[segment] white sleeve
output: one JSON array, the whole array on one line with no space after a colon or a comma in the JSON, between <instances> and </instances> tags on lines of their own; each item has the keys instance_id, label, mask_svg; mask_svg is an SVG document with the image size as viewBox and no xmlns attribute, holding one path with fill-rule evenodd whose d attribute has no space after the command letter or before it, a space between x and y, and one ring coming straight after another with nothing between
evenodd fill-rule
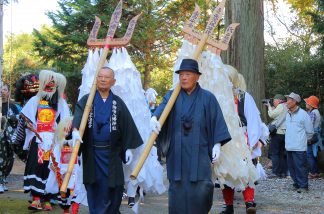
<instances>
[{"instance_id":1,"label":"white sleeve","mask_svg":"<svg viewBox=\"0 0 324 214\"><path fill-rule=\"evenodd\" d=\"M245 93L244 113L247 121L247 126L248 138L249 144L251 148L258 142L261 137L261 122L260 113L258 109L252 96L246 92Z\"/></svg>"}]
</instances>

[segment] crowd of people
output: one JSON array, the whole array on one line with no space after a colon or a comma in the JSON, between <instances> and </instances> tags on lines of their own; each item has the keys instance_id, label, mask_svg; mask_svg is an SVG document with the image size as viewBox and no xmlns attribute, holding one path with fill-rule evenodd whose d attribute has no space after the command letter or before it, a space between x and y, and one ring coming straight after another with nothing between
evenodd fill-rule
<instances>
[{"instance_id":1,"label":"crowd of people","mask_svg":"<svg viewBox=\"0 0 324 214\"><path fill-rule=\"evenodd\" d=\"M321 132L321 126L322 118L318 110L319 104L319 99L313 95L304 99L306 106L305 110L300 107L302 100L299 94L292 92L288 95L284 96L280 94L275 95L273 99L273 106L270 102L266 103L269 117L273 119L269 126L271 131L270 136L269 157L272 162L272 173L268 178L285 178L289 175L293 181L293 187L298 193L307 192L309 189L308 179L315 179L320 178L319 170L317 160L318 151L323 151L323 146Z\"/></svg>"},{"instance_id":2,"label":"crowd of people","mask_svg":"<svg viewBox=\"0 0 324 214\"><path fill-rule=\"evenodd\" d=\"M135 150L145 143L131 113L124 100L111 90L116 82L115 71L109 67L101 67L96 80L97 88L85 128L80 127L89 94L84 96L75 104L74 118L64 97L66 79L62 74L47 70L42 70L39 75L39 88L24 102L21 111L10 99L10 87L6 84L2 84L2 107L0 153L0 193L7 191L6 180L12 168L14 160L14 152L26 162L23 190L31 195L31 202L27 208L31 210L52 210L51 200L56 199L65 212L78 213L79 204L86 204L89 208L89 212L94 214L119 213L125 187L124 166L128 166L133 162ZM171 96L173 89L165 95L160 105L156 106L156 92L153 88L146 92L147 102L147 110L152 114L149 130L158 134L157 152L160 163L162 155L166 156L167 178L169 182L168 201L169 213L208 213L212 205L215 182L212 178L213 165L226 156L221 156L232 139L232 130L226 123L221 107L215 95L198 82L202 73L196 60L184 58L175 73L179 74L180 93L163 128L158 120ZM263 145L267 145L267 131L271 132L268 156L272 162L272 173L269 178L290 176L293 182L292 186L298 193L307 192L309 187L308 180L320 177L317 161L318 151L323 149L321 134L321 117L318 109L320 100L313 95L305 99L306 111L299 106L302 102L301 96L293 92L284 96L280 94L275 95L272 103L266 103L269 117L273 119L266 131L254 99L246 90L246 86L241 74L234 67L226 66L227 77L232 87L233 104L238 118L237 126L241 130L245 140L244 145L250 153L247 160L241 160L246 166L251 161L256 172ZM82 143L68 187L67 196L61 197L59 192L73 148L77 141ZM225 205L222 214L234 213L234 199L235 185L229 185L233 181L228 178L218 178L226 184L221 186ZM247 213L256 213L256 204L254 196L257 180L253 178L253 182L247 182L242 191ZM135 193L130 196L129 207L135 206ZM255 176L252 171L245 176Z\"/></svg>"}]
</instances>

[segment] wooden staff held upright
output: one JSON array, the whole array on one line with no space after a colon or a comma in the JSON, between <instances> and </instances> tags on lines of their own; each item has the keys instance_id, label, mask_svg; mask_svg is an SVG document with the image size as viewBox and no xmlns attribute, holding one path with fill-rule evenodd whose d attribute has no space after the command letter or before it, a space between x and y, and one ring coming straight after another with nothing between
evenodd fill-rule
<instances>
[{"instance_id":1,"label":"wooden staff held upright","mask_svg":"<svg viewBox=\"0 0 324 214\"><path fill-rule=\"evenodd\" d=\"M97 39L97 35L100 27L101 21L98 17L95 18L96 20L89 37L87 41L87 44L92 47L104 47L104 49L97 67L95 76L86 105L84 111L79 129L80 136L82 137L84 133L85 128L92 105L95 93L97 88L96 81L97 76L100 70L104 65L106 59L110 48L117 47L124 47L129 43L135 28L137 21L141 14L134 17L130 22L124 37L120 38L113 38L116 30L118 26L122 11L122 0L121 0L115 9L111 19L106 39ZM60 193L62 197L66 197L66 191L73 169L75 161L77 157L81 142L77 141L74 146L69 163L67 172L66 173L62 185L60 189Z\"/></svg>"},{"instance_id":2,"label":"wooden staff held upright","mask_svg":"<svg viewBox=\"0 0 324 214\"><path fill-rule=\"evenodd\" d=\"M228 47L228 43L235 28L235 27L239 25L238 23L234 23L229 26L226 31L223 39L220 41L215 40L210 37L221 19L224 9L226 0L223 0L214 10L210 18L206 28L203 34L199 33L194 29L194 25L196 24L199 19L200 13L200 9L196 4L195 10L190 18L185 25L183 31L185 34L185 39L193 43L199 42L192 58L196 60L198 59L206 44L212 49L217 49L226 50ZM144 164L157 137L157 133L152 132L145 147L141 156L137 164L132 172L130 177L135 180ZM174 89L172 94L168 102L159 119L160 126L162 127L174 104L180 92L181 88L179 82Z\"/></svg>"}]
</instances>

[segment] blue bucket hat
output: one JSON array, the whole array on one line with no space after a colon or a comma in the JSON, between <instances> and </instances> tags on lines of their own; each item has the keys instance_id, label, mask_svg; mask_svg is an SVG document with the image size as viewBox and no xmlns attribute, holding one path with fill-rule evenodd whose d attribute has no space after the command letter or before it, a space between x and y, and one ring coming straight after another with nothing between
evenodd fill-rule
<instances>
[{"instance_id":1,"label":"blue bucket hat","mask_svg":"<svg viewBox=\"0 0 324 214\"><path fill-rule=\"evenodd\" d=\"M199 71L198 62L196 60L192 59L183 59L181 63L180 68L176 71L174 72L178 74L180 73L178 72L184 71L188 71L199 74L200 75L201 73Z\"/></svg>"}]
</instances>

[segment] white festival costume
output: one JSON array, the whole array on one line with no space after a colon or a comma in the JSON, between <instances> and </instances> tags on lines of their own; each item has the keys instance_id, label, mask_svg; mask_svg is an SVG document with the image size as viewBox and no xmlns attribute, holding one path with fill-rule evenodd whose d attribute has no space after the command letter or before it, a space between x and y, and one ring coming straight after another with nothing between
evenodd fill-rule
<instances>
[{"instance_id":1,"label":"white festival costume","mask_svg":"<svg viewBox=\"0 0 324 214\"><path fill-rule=\"evenodd\" d=\"M136 189L138 185L146 191L161 194L166 191L166 189L163 183L163 168L158 161L157 151L155 147L152 148L136 180L131 180L130 175L137 163L142 153L146 143L151 133L150 122L151 115L142 86L140 74L131 60L130 56L125 48L117 49L115 48L109 62L108 66L114 70L116 82L112 89L113 93L119 96L125 103L130 112L143 141L145 143L133 151L133 159L130 165L124 165L125 186L129 186L129 182Z\"/></svg>"},{"instance_id":2,"label":"white festival costume","mask_svg":"<svg viewBox=\"0 0 324 214\"><path fill-rule=\"evenodd\" d=\"M268 142L269 138L269 130L265 123L262 122L261 125L261 135L260 139L264 144L265 146ZM259 161L257 165L258 166L256 166L258 174L258 180L265 180L267 177L267 175L261 163Z\"/></svg>"},{"instance_id":3,"label":"white festival costume","mask_svg":"<svg viewBox=\"0 0 324 214\"><path fill-rule=\"evenodd\" d=\"M99 49L97 48L93 50L89 49L88 53L88 57L85 65L81 72L82 74L82 80L81 84L79 88L79 93L78 100L79 100L85 95L89 93L92 85L93 83L94 76L96 72L97 66L99 62Z\"/></svg>"},{"instance_id":4,"label":"white festival costume","mask_svg":"<svg viewBox=\"0 0 324 214\"><path fill-rule=\"evenodd\" d=\"M73 203L74 202L88 206L87 199L86 191L84 186L83 184L82 165L76 164L75 163L67 188L69 189L73 189L73 196L74 197L71 196L67 198L68 202L68 204L71 204L71 199L73 198ZM61 158L61 151L63 143L68 143L71 147L72 145L72 140L68 140L70 141L55 142L53 149L53 154L60 170L61 175L65 175L65 172L66 174L68 167L68 163L64 164L60 162ZM49 166L50 172L49 177L47 181L46 189L46 193L57 194L59 189L60 188L56 179L56 177L55 172L51 169L51 165L53 161L51 157ZM78 157L79 162L81 161ZM59 203L61 203L60 200Z\"/></svg>"},{"instance_id":5,"label":"white festival costume","mask_svg":"<svg viewBox=\"0 0 324 214\"><path fill-rule=\"evenodd\" d=\"M48 179L46 185L46 192L53 194L58 194L60 187L57 180L56 174L56 170L60 170L59 171L61 175L61 179L64 179L65 174L68 170L68 164L69 158L65 158L65 163L61 158L63 146L67 143L71 149L73 144L72 140L66 140L66 134L64 129L68 128L72 121L73 117L65 117L58 125L54 135L53 144L51 149L52 153L48 167L50 171ZM87 196L85 188L83 184L82 163L82 158L80 157L74 165L69 182L67 188L71 190L73 194L66 198L67 200L67 204L71 205L72 201L76 203L81 204L88 206L87 200ZM62 200L59 200L59 203L62 204ZM53 157L56 159L54 161ZM61 198L60 196L57 197Z\"/></svg>"},{"instance_id":6,"label":"white festival costume","mask_svg":"<svg viewBox=\"0 0 324 214\"><path fill-rule=\"evenodd\" d=\"M255 167L252 162L251 153L246 142L243 130L240 126L240 120L237 112L235 108L234 97L232 89L232 84L224 69L224 65L222 62L220 57L208 51L203 52L198 60L200 70L202 74L200 77L199 82L201 87L212 92L216 97L222 110L223 115L229 130L232 140L221 147L220 159L214 164L214 171L219 183L222 187L225 184L233 188L240 190L244 190L247 185L254 187L254 183L257 179L257 172ZM178 58L174 67L174 71L178 69L183 58L191 58L195 50L196 46L184 40L183 44L178 53ZM178 74L174 73L173 80L174 87L179 80Z\"/></svg>"}]
</instances>

